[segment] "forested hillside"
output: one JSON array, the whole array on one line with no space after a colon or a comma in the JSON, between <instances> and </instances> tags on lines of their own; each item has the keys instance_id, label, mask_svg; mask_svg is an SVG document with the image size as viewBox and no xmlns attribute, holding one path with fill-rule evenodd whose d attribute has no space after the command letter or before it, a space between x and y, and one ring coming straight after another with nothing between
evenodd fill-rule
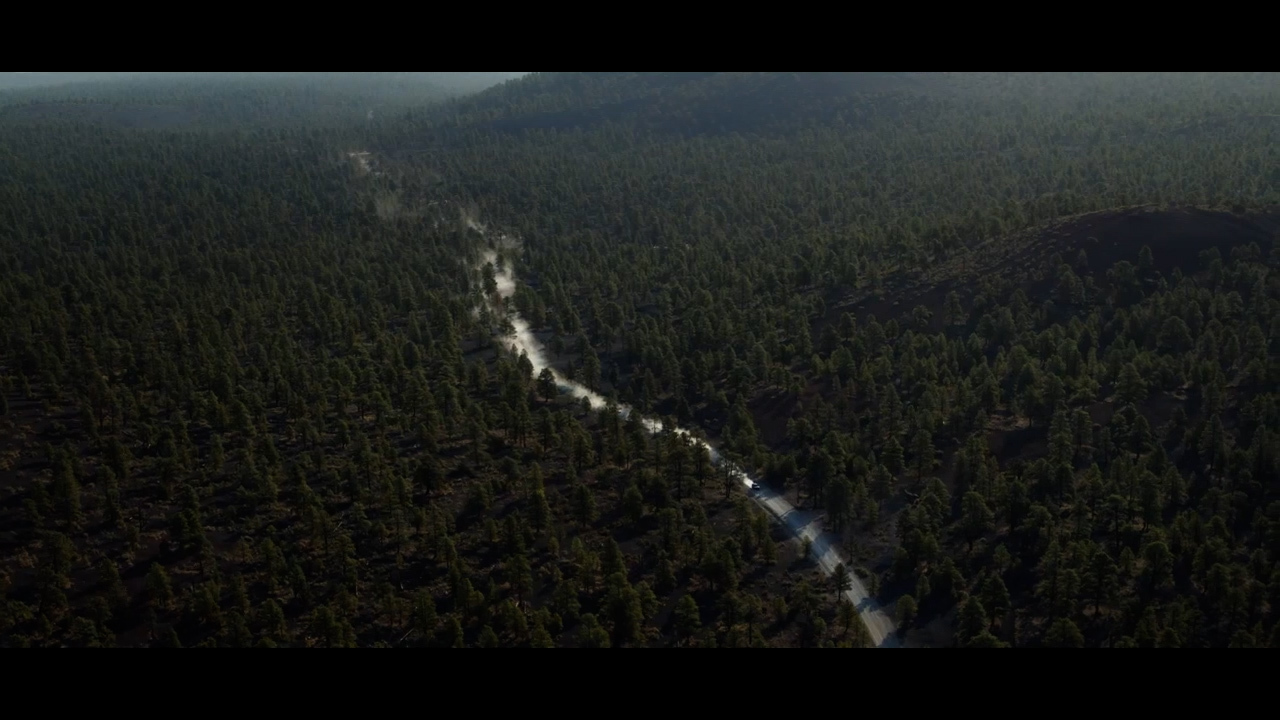
<instances>
[{"instance_id":1,"label":"forested hillside","mask_svg":"<svg viewBox=\"0 0 1280 720\"><path fill-rule=\"evenodd\" d=\"M10 646L319 646L418 645L437 646L782 645L861 642L863 629L850 605L839 607L794 545L781 547L763 513L749 507L690 445L584 409L537 382L523 361L494 352L494 319L477 315L479 239L451 205L448 220L388 216L366 194L374 178L347 157L351 132L293 127L282 131L134 132L72 119L53 125L11 117L0 136L5 178L0 205L4 231L0 430L0 539L4 554L0 637Z\"/></svg>"},{"instance_id":2,"label":"forested hillside","mask_svg":"<svg viewBox=\"0 0 1280 720\"><path fill-rule=\"evenodd\" d=\"M865 646L866 630L810 556L689 443L571 401L501 342L502 321L485 307L478 220L516 235L514 308L536 329L565 375L635 408L704 433L769 487L784 491L842 537L850 566L896 614L907 646L1280 646L1279 287L1277 279L1280 83L1274 74L539 73L433 108L410 98L367 120L368 89L227 81L216 87L173 80L94 92L85 105L186 108L201 120L144 127L105 113L41 112L66 89L0 95L0 645Z\"/></svg>"}]
</instances>

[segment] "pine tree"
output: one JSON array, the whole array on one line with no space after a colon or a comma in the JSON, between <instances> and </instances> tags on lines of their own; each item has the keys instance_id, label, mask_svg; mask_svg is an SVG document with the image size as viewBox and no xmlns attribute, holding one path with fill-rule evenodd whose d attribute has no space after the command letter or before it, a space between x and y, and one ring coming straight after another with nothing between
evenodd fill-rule
<instances>
[{"instance_id":1,"label":"pine tree","mask_svg":"<svg viewBox=\"0 0 1280 720\"><path fill-rule=\"evenodd\" d=\"M546 403L556 397L556 382L553 374L550 368L543 368L538 377L537 382L538 392Z\"/></svg>"},{"instance_id":2,"label":"pine tree","mask_svg":"<svg viewBox=\"0 0 1280 720\"><path fill-rule=\"evenodd\" d=\"M903 449L895 435L891 435L884 446L881 456L882 461L891 474L896 475L902 472L904 467L903 460Z\"/></svg>"},{"instance_id":3,"label":"pine tree","mask_svg":"<svg viewBox=\"0 0 1280 720\"><path fill-rule=\"evenodd\" d=\"M555 648L554 641L551 635L540 622L535 624L531 634L530 643L532 648Z\"/></svg>"},{"instance_id":4,"label":"pine tree","mask_svg":"<svg viewBox=\"0 0 1280 720\"><path fill-rule=\"evenodd\" d=\"M904 631L911 626L916 616L917 608L916 600L910 595L904 595L898 599L896 608L897 620L900 631Z\"/></svg>"},{"instance_id":5,"label":"pine tree","mask_svg":"<svg viewBox=\"0 0 1280 720\"><path fill-rule=\"evenodd\" d=\"M464 648L464 635L462 626L456 614L450 614L444 625L443 633L441 639L441 645L445 647L454 648Z\"/></svg>"},{"instance_id":6,"label":"pine tree","mask_svg":"<svg viewBox=\"0 0 1280 720\"><path fill-rule=\"evenodd\" d=\"M683 644L695 635L701 627L700 612L696 603L690 595L686 594L682 596L678 602L674 612L674 617L677 643Z\"/></svg>"},{"instance_id":7,"label":"pine tree","mask_svg":"<svg viewBox=\"0 0 1280 720\"><path fill-rule=\"evenodd\" d=\"M837 600L838 601L843 593L847 592L852 587L852 581L844 563L839 563L836 567L831 577L832 586Z\"/></svg>"},{"instance_id":8,"label":"pine tree","mask_svg":"<svg viewBox=\"0 0 1280 720\"><path fill-rule=\"evenodd\" d=\"M676 587L676 580L671 562L664 550L659 550L655 568L655 589L661 595L667 595Z\"/></svg>"},{"instance_id":9,"label":"pine tree","mask_svg":"<svg viewBox=\"0 0 1280 720\"><path fill-rule=\"evenodd\" d=\"M624 516L629 524L634 525L638 524L643 517L644 509L643 497L638 487L633 483L628 485L622 499Z\"/></svg>"},{"instance_id":10,"label":"pine tree","mask_svg":"<svg viewBox=\"0 0 1280 720\"><path fill-rule=\"evenodd\" d=\"M173 602L174 598L170 580L168 574L162 566L157 563L153 563L146 577L145 585L149 604L154 608L168 608Z\"/></svg>"},{"instance_id":11,"label":"pine tree","mask_svg":"<svg viewBox=\"0 0 1280 720\"><path fill-rule=\"evenodd\" d=\"M415 596L414 601L413 616L414 626L419 636L425 639L429 639L435 636L439 622L434 599L426 590L419 590Z\"/></svg>"},{"instance_id":12,"label":"pine tree","mask_svg":"<svg viewBox=\"0 0 1280 720\"><path fill-rule=\"evenodd\" d=\"M961 504L961 523L967 545L967 552L972 552L973 543L991 530L994 523L994 515L980 494L970 490L963 496Z\"/></svg>"},{"instance_id":13,"label":"pine tree","mask_svg":"<svg viewBox=\"0 0 1280 720\"><path fill-rule=\"evenodd\" d=\"M977 597L969 596L961 606L958 615L958 625L956 633L957 642L963 646L968 644L971 640L987 630L990 624L986 611Z\"/></svg>"},{"instance_id":14,"label":"pine tree","mask_svg":"<svg viewBox=\"0 0 1280 720\"><path fill-rule=\"evenodd\" d=\"M573 505L575 518L580 525L587 526L594 522L597 517L597 509L594 495L589 487L584 483L578 482L573 492Z\"/></svg>"},{"instance_id":15,"label":"pine tree","mask_svg":"<svg viewBox=\"0 0 1280 720\"><path fill-rule=\"evenodd\" d=\"M602 627L594 614L589 613L582 616L581 621L582 629L580 637L583 647L600 649L611 647L608 632Z\"/></svg>"},{"instance_id":16,"label":"pine tree","mask_svg":"<svg viewBox=\"0 0 1280 720\"><path fill-rule=\"evenodd\" d=\"M912 442L913 452L913 464L917 474L917 481L923 481L925 474L932 471L936 464L936 453L930 433L922 429L916 433Z\"/></svg>"},{"instance_id":17,"label":"pine tree","mask_svg":"<svg viewBox=\"0 0 1280 720\"><path fill-rule=\"evenodd\" d=\"M1122 403L1139 403L1147 397L1147 384L1133 363L1126 363L1116 381L1117 397Z\"/></svg>"},{"instance_id":18,"label":"pine tree","mask_svg":"<svg viewBox=\"0 0 1280 720\"><path fill-rule=\"evenodd\" d=\"M989 609L994 616L998 617L1000 613L1007 611L1011 608L1011 602L1009 592L1003 580L997 575L990 575L982 585L982 603L984 607Z\"/></svg>"},{"instance_id":19,"label":"pine tree","mask_svg":"<svg viewBox=\"0 0 1280 720\"><path fill-rule=\"evenodd\" d=\"M108 558L104 557L99 560L97 567L99 583L110 608L117 612L125 608L129 599L116 564Z\"/></svg>"},{"instance_id":20,"label":"pine tree","mask_svg":"<svg viewBox=\"0 0 1280 720\"><path fill-rule=\"evenodd\" d=\"M1084 639L1078 627L1069 618L1060 618L1055 620L1046 633L1045 638L1045 643L1048 647L1069 648L1080 648L1084 646Z\"/></svg>"}]
</instances>

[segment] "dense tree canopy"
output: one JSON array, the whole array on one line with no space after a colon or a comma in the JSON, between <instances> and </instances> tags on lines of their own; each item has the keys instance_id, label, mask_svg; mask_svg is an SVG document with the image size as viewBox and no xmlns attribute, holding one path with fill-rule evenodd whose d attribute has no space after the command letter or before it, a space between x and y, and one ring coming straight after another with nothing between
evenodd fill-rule
<instances>
[{"instance_id":1,"label":"dense tree canopy","mask_svg":"<svg viewBox=\"0 0 1280 720\"><path fill-rule=\"evenodd\" d=\"M1280 643L1280 440L1277 398L1280 297L1272 240L1280 227L1274 135L1280 92L1275 75L538 73L441 107L350 81L158 81L0 93L0 645L107 646L864 646L867 632L840 591L859 578L893 611L908 644L971 646L1259 646ZM498 284L480 257L491 246L519 280L509 303L545 341L555 367L606 396L697 429L769 486L789 494L841 536L849 564L824 578L803 548L712 469L705 453L673 433L650 435L613 411L588 412L499 338L507 319L482 301ZM477 222L519 238L498 248ZM364 110L379 97L389 110L370 122Z\"/></svg>"}]
</instances>

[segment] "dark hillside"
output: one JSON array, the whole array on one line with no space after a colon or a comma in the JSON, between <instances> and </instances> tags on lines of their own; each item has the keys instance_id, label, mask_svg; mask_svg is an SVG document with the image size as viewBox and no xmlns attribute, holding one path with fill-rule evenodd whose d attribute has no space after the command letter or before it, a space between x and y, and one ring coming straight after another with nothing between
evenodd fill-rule
<instances>
[{"instance_id":1,"label":"dark hillside","mask_svg":"<svg viewBox=\"0 0 1280 720\"><path fill-rule=\"evenodd\" d=\"M943 330L943 306L949 292L957 292L962 303L969 304L980 291L983 280L1021 288L1029 300L1037 304L1055 299L1054 290L1058 283L1057 263L1070 263L1081 277L1091 277L1100 291L1109 289L1111 282L1103 271L1122 261L1136 263L1144 245L1152 248L1153 269L1166 278L1176 269L1184 273L1197 271L1205 263L1202 253L1215 251L1225 260L1235 248L1256 244L1264 257L1269 256L1280 229L1280 210L1266 210L1241 214L1190 208L1168 210L1148 207L1095 213L1057 220L1049 226L989 241L913 277L891 276L885 280L886 296L882 298L839 299L823 319L814 324L811 332L817 334L851 309L862 323L872 316L884 321L908 315L919 305L931 312L929 330ZM1080 250L1086 253L1086 263L1077 267Z\"/></svg>"},{"instance_id":2,"label":"dark hillside","mask_svg":"<svg viewBox=\"0 0 1280 720\"><path fill-rule=\"evenodd\" d=\"M1233 213L1142 208L1082 216L996 243L1004 252L982 248L974 255L994 260L990 266L960 263L933 269L938 285L889 292L883 299L835 308L827 317L834 329L850 310L859 328L885 321L899 326L894 374L907 413L913 401L930 399L905 385L913 354L901 356L911 332L938 333L938 342L976 341L997 372L1027 347L1033 376L1065 372L1057 337L1085 332L1091 339L1072 341L1068 365L1081 360L1084 349L1100 371L1087 395L1079 385L1028 384L1025 400L1017 396L1022 377L991 397L1007 400L987 407L972 423L953 410L949 424L977 434L935 432L937 475L950 498L974 490L973 459L986 454L1000 480L1028 477L1030 489L1042 482L1045 506L1071 524L1084 511L1078 502L1089 487L1071 479L1075 494L1053 487L1053 464L1063 462L1055 425L1063 417L1070 466L1082 470L1091 460L1112 474L1130 472L1115 468L1117 440L1137 422L1157 436L1155 455L1141 460L1165 469L1167 486L1147 512L1141 537L1149 544L1149 524L1178 513L1158 503L1187 503L1217 491L1212 461L1206 471L1205 431L1218 426L1251 454L1237 461L1253 468L1236 488L1236 541L1269 542L1255 530L1278 510L1277 469L1263 444L1271 442L1258 413L1274 416L1271 400L1258 404L1280 381L1274 353L1280 333L1275 311L1277 283L1267 272L1280 266L1273 251L1280 212ZM784 455L803 451L810 416L835 412L839 429L853 418L886 412L882 394L837 371L843 349L831 354L828 381L811 384L798 394L763 393L750 403L762 440ZM910 546L901 529L919 505L921 484L907 473L907 504L890 500L874 523L853 534L865 563L885 573L890 587L909 594L918 583L903 576L902 546ZM1038 575L1029 569L1006 576L1014 614L997 622L1007 642L1036 644L1048 628L1035 618ZM1077 622L1087 642L1114 643L1125 626L1112 623L1129 611L1117 607L1118 616L1087 614ZM936 605L910 637L925 644L951 643L945 604ZM992 342L1002 333L999 324L982 324L1012 306L1016 342ZM998 522L991 543L1018 542L1017 522L1002 532ZM1214 357L1224 362L1224 373L1179 354L1195 347L1195 358ZM984 576L983 562L961 548L966 566ZM1180 637L1199 635L1214 630L1176 627ZM1195 575L1188 557L1187 576L1175 585L1192 587ZM1126 362L1139 361L1144 369L1129 378ZM1085 426L1066 429L1078 413L1085 412ZM1057 411L1044 394L1061 393ZM1255 338L1251 350L1241 348L1244 335ZM847 395L839 391L838 377L847 377ZM954 307L969 317L957 324ZM1234 299L1244 310L1225 310ZM1173 467L1187 475L1173 481ZM1271 477L1270 486L1251 481ZM938 537L946 553L949 539ZM996 490L992 507L1002 503Z\"/></svg>"},{"instance_id":3,"label":"dark hillside","mask_svg":"<svg viewBox=\"0 0 1280 720\"><path fill-rule=\"evenodd\" d=\"M958 331L947 323L946 303L953 292L961 305L981 312L983 304L1019 291L1031 306L1059 303L1054 316L1067 320L1082 309L1065 301L1057 268L1063 263L1069 264L1079 279L1091 283L1099 297L1109 300L1116 287L1108 270L1120 262L1138 264L1143 247L1151 247L1154 273L1144 281L1148 290L1178 274L1203 274L1212 258L1230 259L1233 253L1255 248L1259 257L1270 258L1280 226L1280 211L1261 211L1238 215L1227 212L1190 209L1162 210L1152 207L1102 212L1062 219L1048 226L986 243L961 257L932 268L924 281L890 278L885 281L886 295L837 300L823 317L814 319L810 333L819 338L828 326L836 327L847 312L860 324L891 321L932 332ZM765 393L749 402L764 441L784 448L788 421L803 414L802 408L825 393L825 386L816 383L799 395ZM1005 443L1004 432L997 427L991 439L997 450ZM1021 428L1019 438L1037 433L1042 440L1047 429ZM928 319L922 326L912 321L922 307ZM1106 403L1094 409L1106 413Z\"/></svg>"}]
</instances>

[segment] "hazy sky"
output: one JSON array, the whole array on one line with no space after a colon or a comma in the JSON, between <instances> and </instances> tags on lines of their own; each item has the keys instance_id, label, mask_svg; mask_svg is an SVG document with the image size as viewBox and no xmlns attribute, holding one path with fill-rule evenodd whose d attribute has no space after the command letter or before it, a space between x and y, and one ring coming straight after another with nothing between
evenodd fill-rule
<instances>
[{"instance_id":1,"label":"hazy sky","mask_svg":"<svg viewBox=\"0 0 1280 720\"><path fill-rule=\"evenodd\" d=\"M130 72L0 72L0 88L29 87L88 81L118 80L154 74L177 75L181 73ZM457 90L471 90L501 82L506 79L519 77L529 73L522 72L424 72L415 74L430 82ZM230 75L303 75L311 73L226 73ZM223 73L191 73L195 75L217 75ZM336 73L343 76L349 73ZM326 73L313 73L319 75Z\"/></svg>"}]
</instances>

